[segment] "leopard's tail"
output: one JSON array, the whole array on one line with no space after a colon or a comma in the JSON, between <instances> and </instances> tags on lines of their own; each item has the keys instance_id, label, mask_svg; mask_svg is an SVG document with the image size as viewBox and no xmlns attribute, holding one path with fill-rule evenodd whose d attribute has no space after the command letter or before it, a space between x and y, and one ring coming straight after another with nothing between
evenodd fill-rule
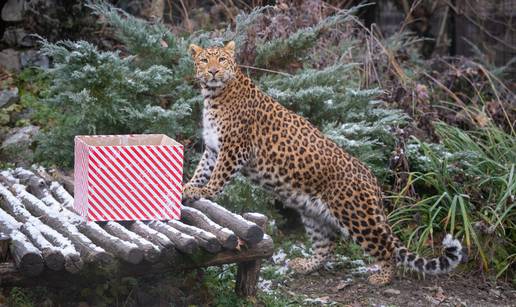
<instances>
[{"instance_id":1,"label":"leopard's tail","mask_svg":"<svg viewBox=\"0 0 516 307\"><path fill-rule=\"evenodd\" d=\"M396 243L395 254L397 264L401 265L419 272L432 275L442 274L452 271L459 263L467 261L467 256L460 242L449 234L447 234L442 243L443 247L443 252L441 256L429 259L420 256L409 251L398 239Z\"/></svg>"}]
</instances>

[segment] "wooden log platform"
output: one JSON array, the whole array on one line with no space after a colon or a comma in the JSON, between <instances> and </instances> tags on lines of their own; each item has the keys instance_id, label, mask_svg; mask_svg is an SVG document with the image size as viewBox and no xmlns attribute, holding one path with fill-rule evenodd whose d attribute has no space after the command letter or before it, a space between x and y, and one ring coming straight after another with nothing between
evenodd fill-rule
<instances>
[{"instance_id":1,"label":"wooden log platform","mask_svg":"<svg viewBox=\"0 0 516 307\"><path fill-rule=\"evenodd\" d=\"M116 276L136 276L162 274L196 268L235 263L239 263L236 291L243 296L255 295L261 259L269 257L273 254L273 240L264 232L267 218L259 213L247 213L242 216L231 212L219 205L203 199L183 207L181 220L119 222L86 222L73 210L73 181L69 176L63 177L61 172L48 171L40 167L33 169L16 169L0 170L0 287L39 285L53 287L65 286L74 283L81 285Z\"/></svg>"}]
</instances>

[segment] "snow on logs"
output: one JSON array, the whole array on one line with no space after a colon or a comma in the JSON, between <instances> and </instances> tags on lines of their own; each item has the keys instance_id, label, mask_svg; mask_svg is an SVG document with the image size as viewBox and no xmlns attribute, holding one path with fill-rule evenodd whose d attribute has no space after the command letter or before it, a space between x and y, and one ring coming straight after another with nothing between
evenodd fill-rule
<instances>
[{"instance_id":1,"label":"snow on logs","mask_svg":"<svg viewBox=\"0 0 516 307\"><path fill-rule=\"evenodd\" d=\"M41 250L48 268L58 271L64 267L69 273L76 273L83 267L83 262L78 253L70 241L60 233L42 222L39 218L34 217L18 199L8 190L3 186L0 185L0 196L2 200L3 207L15 218L24 225L19 229L30 238L34 245Z\"/></svg>"},{"instance_id":2,"label":"snow on logs","mask_svg":"<svg viewBox=\"0 0 516 307\"><path fill-rule=\"evenodd\" d=\"M10 253L17 270L24 276L37 276L45 272L58 272L62 270L72 274L79 273L85 264L106 264L117 260L126 265L140 267L169 265L177 262L187 268L245 261L272 256L273 248L272 239L263 232L262 228L266 217L255 213L247 213L242 217L210 201L202 199L182 208L182 220L162 221L107 222L97 223L84 221L73 209L73 197L63 185L41 168L37 168L34 172L23 168L0 171L0 233L10 239ZM0 285L8 283L3 276L0 268ZM241 247L242 242L246 243L247 247ZM197 254L205 255L197 258Z\"/></svg>"},{"instance_id":3,"label":"snow on logs","mask_svg":"<svg viewBox=\"0 0 516 307\"><path fill-rule=\"evenodd\" d=\"M47 206L41 201L33 195L26 191L23 185L15 184L9 188L14 192L18 200L19 198L27 210L51 228L61 232L64 236L74 243L74 246L81 250L81 256L88 262L100 261L107 262L111 260L112 258L104 249L94 245L91 239L84 234L80 232L78 228L69 221L69 217L64 206L60 211L56 208L52 208ZM89 222L88 225L92 226Z\"/></svg>"},{"instance_id":4,"label":"snow on logs","mask_svg":"<svg viewBox=\"0 0 516 307\"><path fill-rule=\"evenodd\" d=\"M262 240L265 232L256 224L245 219L241 216L233 213L221 206L215 203L205 199L201 199L191 203L189 206L203 212L216 223L232 230L237 236L251 244L254 244Z\"/></svg>"},{"instance_id":5,"label":"snow on logs","mask_svg":"<svg viewBox=\"0 0 516 307\"><path fill-rule=\"evenodd\" d=\"M238 244L238 239L234 232L228 229L217 224L211 220L205 215L200 211L192 207L188 207L184 206L182 210L182 219L187 223L194 226L205 230L210 233L214 234L219 243L226 249L235 249Z\"/></svg>"},{"instance_id":6,"label":"snow on logs","mask_svg":"<svg viewBox=\"0 0 516 307\"><path fill-rule=\"evenodd\" d=\"M24 275L31 276L39 275L44 269L43 257L39 249L34 246L31 242L19 229L21 228L22 224L18 222L4 211L0 209L0 231L10 237L11 241L11 253L18 266L18 268Z\"/></svg>"},{"instance_id":7,"label":"snow on logs","mask_svg":"<svg viewBox=\"0 0 516 307\"><path fill-rule=\"evenodd\" d=\"M149 227L158 232L161 232L171 240L178 250L186 254L192 254L198 250L198 243L196 239L192 236L185 234L163 222L159 221L150 221L148 224Z\"/></svg>"}]
</instances>

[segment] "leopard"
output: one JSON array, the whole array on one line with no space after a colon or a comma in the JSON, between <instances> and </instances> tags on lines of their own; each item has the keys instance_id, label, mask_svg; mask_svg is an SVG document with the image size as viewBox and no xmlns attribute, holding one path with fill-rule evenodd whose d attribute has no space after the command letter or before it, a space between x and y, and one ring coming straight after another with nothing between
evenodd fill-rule
<instances>
[{"instance_id":1,"label":"leopard","mask_svg":"<svg viewBox=\"0 0 516 307\"><path fill-rule=\"evenodd\" d=\"M291 259L288 265L295 273L308 274L321 269L332 257L339 240L351 239L376 261L378 270L368 276L368 283L380 286L388 284L393 280L398 265L426 274L436 275L452 271L465 257L460 241L447 234L442 242L442 254L434 258L426 258L410 251L393 232L388 222L383 206L383 194L378 181L369 168L326 136L305 118L288 109L258 88L250 78L243 73L236 61L234 40L222 46L201 47L194 44L189 45L189 52L194 62L195 76L204 99L202 117L202 134L204 150L193 175L183 188L183 198L186 202L216 197L236 175L240 174L272 193L288 207L298 211L307 234L312 243L312 254L308 257Z\"/></svg>"}]
</instances>

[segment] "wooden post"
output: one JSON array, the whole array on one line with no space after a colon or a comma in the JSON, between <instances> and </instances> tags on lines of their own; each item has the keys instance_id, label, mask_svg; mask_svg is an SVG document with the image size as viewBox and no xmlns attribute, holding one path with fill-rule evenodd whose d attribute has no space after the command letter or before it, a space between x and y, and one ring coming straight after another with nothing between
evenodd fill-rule
<instances>
[{"instance_id":1,"label":"wooden post","mask_svg":"<svg viewBox=\"0 0 516 307\"><path fill-rule=\"evenodd\" d=\"M250 261L243 262L237 263L237 272L235 288L237 295L244 297L255 297L257 292L257 287L261 265L262 259ZM259 222L258 226L265 232L265 228L267 223L267 219L265 215L260 215L260 219L254 219L254 214L252 215L253 219L252 222ZM250 221L249 214L244 214L243 217Z\"/></svg>"},{"instance_id":2,"label":"wooden post","mask_svg":"<svg viewBox=\"0 0 516 307\"><path fill-rule=\"evenodd\" d=\"M8 254L10 242L10 237L5 234L1 232L0 233L0 263L6 262L8 259Z\"/></svg>"}]
</instances>

